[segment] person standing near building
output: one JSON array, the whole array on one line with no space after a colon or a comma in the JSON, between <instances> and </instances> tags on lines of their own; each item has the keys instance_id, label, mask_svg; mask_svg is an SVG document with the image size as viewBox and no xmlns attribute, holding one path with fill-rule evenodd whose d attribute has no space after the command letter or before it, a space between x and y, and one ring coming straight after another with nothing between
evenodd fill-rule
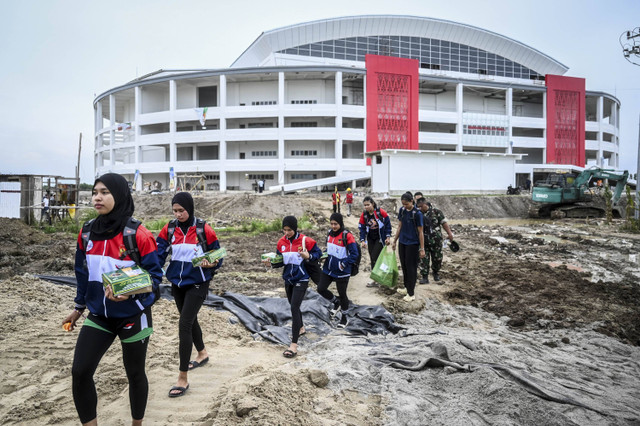
<instances>
[{"instance_id":1,"label":"person standing near building","mask_svg":"<svg viewBox=\"0 0 640 426\"><path fill-rule=\"evenodd\" d=\"M347 289L352 267L356 262L358 258L358 249L356 241L352 233L346 231L344 227L343 216L339 213L333 213L330 218L330 223L331 229L328 234L327 239L327 258L324 262L323 273L317 288L317 292L333 304L332 315L336 315L339 310L343 312L337 328L345 328L348 324L348 316L349 300L347 294ZM328 290L329 285L335 280L339 297L335 297L332 292Z\"/></svg>"},{"instance_id":2,"label":"person standing near building","mask_svg":"<svg viewBox=\"0 0 640 426\"><path fill-rule=\"evenodd\" d=\"M347 188L347 192L345 198L345 204L347 205L348 211L347 216L351 216L353 200L353 196L351 188Z\"/></svg>"},{"instance_id":3,"label":"person standing near building","mask_svg":"<svg viewBox=\"0 0 640 426\"><path fill-rule=\"evenodd\" d=\"M443 239L441 227L445 230L450 241L453 241L453 235L446 219L442 211L436 208L424 198L417 199L417 206L424 216L424 236L426 256L420 259L420 284L428 284L429 267L431 262L431 268L433 272L433 280L440 283L441 278L439 275L442 263L443 255L442 251L443 247Z\"/></svg>"},{"instance_id":4,"label":"person standing near building","mask_svg":"<svg viewBox=\"0 0 640 426\"><path fill-rule=\"evenodd\" d=\"M277 243L276 253L282 256L282 263L272 263L268 260L263 260L264 264L275 268L284 266L283 276L287 298L290 304L292 321L292 341L288 349L283 352L283 357L292 358L296 356L298 351L298 342L299 336L305 333L301 310L301 304L306 294L310 277L304 265L305 261L312 261L320 259L322 253L313 239L298 232L297 227L297 219L293 216L285 216L282 222L282 228L284 235Z\"/></svg>"},{"instance_id":5,"label":"person standing near building","mask_svg":"<svg viewBox=\"0 0 640 426\"><path fill-rule=\"evenodd\" d=\"M42 206L41 221L46 216L48 220L49 225L53 224L52 223L51 215L50 210L50 195L48 191L43 198L42 201Z\"/></svg>"},{"instance_id":6,"label":"person standing near building","mask_svg":"<svg viewBox=\"0 0 640 426\"><path fill-rule=\"evenodd\" d=\"M82 326L77 341L71 370L73 399L82 424L97 424L97 394L93 376L102 358L117 336L121 342L123 363L128 380L128 391L133 425L141 425L145 412L148 395L148 382L145 370L145 364L149 337L153 333L151 307L159 295L159 285L162 280L162 269L158 258L155 237L140 222L131 220L135 208L126 179L118 174L108 173L96 179L93 188L92 202L98 214L97 218L85 224L78 237L75 261L75 271L77 282L77 291L74 310L62 321L66 330L72 331L85 309L90 311ZM152 292L130 295L114 295L110 287L104 288L101 274L137 264L152 277ZM130 235L135 235L135 250L127 247L124 235L125 230Z\"/></svg>"},{"instance_id":7,"label":"person standing near building","mask_svg":"<svg viewBox=\"0 0 640 426\"><path fill-rule=\"evenodd\" d=\"M167 257L171 252L171 260L165 274L171 285L171 293L174 298L180 316L178 325L179 335L179 374L177 382L169 391L168 397L179 397L184 395L189 388L188 372L207 363L210 359L203 340L201 327L198 322L197 315L208 295L209 286L216 270L222 266L223 259L211 263L206 260L198 267L193 266L192 259L206 252L220 248L219 241L214 230L202 220L195 217L193 198L189 192L177 192L172 199L172 209L175 219L164 226L157 237L158 253L161 264L165 263ZM189 361L194 345L197 352L195 360Z\"/></svg>"},{"instance_id":8,"label":"person standing near building","mask_svg":"<svg viewBox=\"0 0 640 426\"><path fill-rule=\"evenodd\" d=\"M261 193L264 191L265 183L264 179L260 178L262 179L258 180L258 192Z\"/></svg>"},{"instance_id":9,"label":"person standing near building","mask_svg":"<svg viewBox=\"0 0 640 426\"><path fill-rule=\"evenodd\" d=\"M334 192L332 195L333 213L340 213L340 195L338 191L337 186L335 186Z\"/></svg>"},{"instance_id":10,"label":"person standing near building","mask_svg":"<svg viewBox=\"0 0 640 426\"><path fill-rule=\"evenodd\" d=\"M399 240L398 253L403 273L404 289L400 288L396 291L400 294L405 294L403 300L410 302L415 300L415 295L414 293L417 275L417 269L419 260L425 256L423 229L423 216L421 212L417 210L413 202L413 196L410 192L406 192L401 197L402 206L399 210L398 215L399 224L393 243L394 250Z\"/></svg>"},{"instance_id":11,"label":"person standing near building","mask_svg":"<svg viewBox=\"0 0 640 426\"><path fill-rule=\"evenodd\" d=\"M362 249L367 248L369 254L372 270L375 265L379 256L385 245L389 245L392 231L390 219L385 209L379 208L371 196L366 196L363 201L364 210L360 216L359 225L360 242ZM379 285L376 282L372 281L367 283L367 287L375 287Z\"/></svg>"}]
</instances>

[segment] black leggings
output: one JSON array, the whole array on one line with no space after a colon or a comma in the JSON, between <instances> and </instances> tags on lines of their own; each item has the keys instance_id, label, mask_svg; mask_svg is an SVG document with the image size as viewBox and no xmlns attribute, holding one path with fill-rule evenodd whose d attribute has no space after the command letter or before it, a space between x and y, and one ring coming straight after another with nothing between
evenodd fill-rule
<instances>
[{"instance_id":1,"label":"black leggings","mask_svg":"<svg viewBox=\"0 0 640 426\"><path fill-rule=\"evenodd\" d=\"M285 288L288 300L291 306L292 324L292 343L297 344L300 332L300 330L303 326L302 314L300 308L308 287L308 282L289 283L285 281Z\"/></svg>"},{"instance_id":2,"label":"black leggings","mask_svg":"<svg viewBox=\"0 0 640 426\"><path fill-rule=\"evenodd\" d=\"M317 292L321 295L326 299L330 301L334 300L334 296L332 292L328 290L329 285L335 280L340 300L340 304L342 311L346 311L349 306L349 300L347 296L347 290L349 279L349 277L341 278L335 278L323 273L320 282L317 287Z\"/></svg>"},{"instance_id":3,"label":"black leggings","mask_svg":"<svg viewBox=\"0 0 640 426\"><path fill-rule=\"evenodd\" d=\"M81 328L76 345L72 369L72 389L74 401L81 423L85 423L97 418L97 394L93 377L100 361L117 336L122 339L127 337L122 328L128 326L127 321L116 319L108 322L119 321L122 325L116 326L116 332L112 333L90 326L85 325ZM123 361L129 384L129 395L131 415L134 420L140 420L144 418L148 395L148 382L145 370L145 362L149 338L144 339L129 343L121 343L123 356ZM150 307L144 310L150 320Z\"/></svg>"},{"instance_id":4,"label":"black leggings","mask_svg":"<svg viewBox=\"0 0 640 426\"><path fill-rule=\"evenodd\" d=\"M203 341L202 332L197 319L197 315L202 305L208 294L209 284L209 280L207 282L180 287L172 283L172 294L175 300L177 308L180 314L179 325L179 371L186 372L189 370L189 363L193 345L198 352L203 350L205 346Z\"/></svg>"},{"instance_id":5,"label":"black leggings","mask_svg":"<svg viewBox=\"0 0 640 426\"><path fill-rule=\"evenodd\" d=\"M372 271L382 250L385 247L380 239L371 240L373 239L368 239L367 244L371 264Z\"/></svg>"},{"instance_id":6,"label":"black leggings","mask_svg":"<svg viewBox=\"0 0 640 426\"><path fill-rule=\"evenodd\" d=\"M417 275L417 269L419 261L419 244L409 245L405 245L399 242L399 257L403 273L404 285L407 291L408 295L413 296L415 288Z\"/></svg>"}]
</instances>

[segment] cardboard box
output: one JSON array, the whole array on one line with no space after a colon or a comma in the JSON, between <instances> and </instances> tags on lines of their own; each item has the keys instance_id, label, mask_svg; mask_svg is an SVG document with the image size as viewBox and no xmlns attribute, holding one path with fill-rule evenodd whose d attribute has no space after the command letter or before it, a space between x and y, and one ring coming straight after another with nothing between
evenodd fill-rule
<instances>
[{"instance_id":1,"label":"cardboard box","mask_svg":"<svg viewBox=\"0 0 640 426\"><path fill-rule=\"evenodd\" d=\"M122 295L130 295L142 293L147 293L152 291L152 280L148 272L136 265L120 269L102 274L103 287L110 287L115 296Z\"/></svg>"},{"instance_id":2,"label":"cardboard box","mask_svg":"<svg viewBox=\"0 0 640 426\"><path fill-rule=\"evenodd\" d=\"M203 260L207 260L212 263L217 260L221 259L227 255L227 252L225 248L219 248L221 249L214 250L207 252L203 255L192 259L192 263L194 267L200 266Z\"/></svg>"},{"instance_id":3,"label":"cardboard box","mask_svg":"<svg viewBox=\"0 0 640 426\"><path fill-rule=\"evenodd\" d=\"M271 253L266 253L261 255L261 260L265 260L267 259L272 263L279 263L283 262L283 256L278 254L274 252L269 252Z\"/></svg>"}]
</instances>

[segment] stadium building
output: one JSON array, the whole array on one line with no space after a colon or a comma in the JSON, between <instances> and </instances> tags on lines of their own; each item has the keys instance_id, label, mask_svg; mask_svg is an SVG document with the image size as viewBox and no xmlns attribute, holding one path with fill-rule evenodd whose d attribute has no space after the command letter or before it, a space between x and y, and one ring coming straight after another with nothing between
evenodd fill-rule
<instances>
[{"instance_id":1,"label":"stadium building","mask_svg":"<svg viewBox=\"0 0 640 426\"><path fill-rule=\"evenodd\" d=\"M444 158L466 155L473 159L500 156L513 158L509 183L520 184L546 168L579 168L591 165L617 167L619 163L619 128L620 102L610 94L585 90L585 79L563 76L569 68L543 53L511 38L469 25L431 18L385 15L344 17L294 25L262 33L227 69L160 70L103 93L95 99L95 167L97 175L110 171L128 176L140 190L148 182L166 189L175 173L177 187L196 185L208 190L249 190L261 178L271 187L301 183L324 184L370 177L375 154L411 151L438 153Z\"/></svg>"}]
</instances>

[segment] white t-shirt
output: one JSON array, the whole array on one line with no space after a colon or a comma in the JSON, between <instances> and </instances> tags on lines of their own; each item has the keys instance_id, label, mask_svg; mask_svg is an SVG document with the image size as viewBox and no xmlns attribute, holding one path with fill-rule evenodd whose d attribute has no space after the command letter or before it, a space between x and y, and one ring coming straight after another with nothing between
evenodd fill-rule
<instances>
[{"instance_id":1,"label":"white t-shirt","mask_svg":"<svg viewBox=\"0 0 640 426\"><path fill-rule=\"evenodd\" d=\"M43 200L42 202L44 207L49 207L49 197L45 196L44 198L43 196Z\"/></svg>"}]
</instances>

